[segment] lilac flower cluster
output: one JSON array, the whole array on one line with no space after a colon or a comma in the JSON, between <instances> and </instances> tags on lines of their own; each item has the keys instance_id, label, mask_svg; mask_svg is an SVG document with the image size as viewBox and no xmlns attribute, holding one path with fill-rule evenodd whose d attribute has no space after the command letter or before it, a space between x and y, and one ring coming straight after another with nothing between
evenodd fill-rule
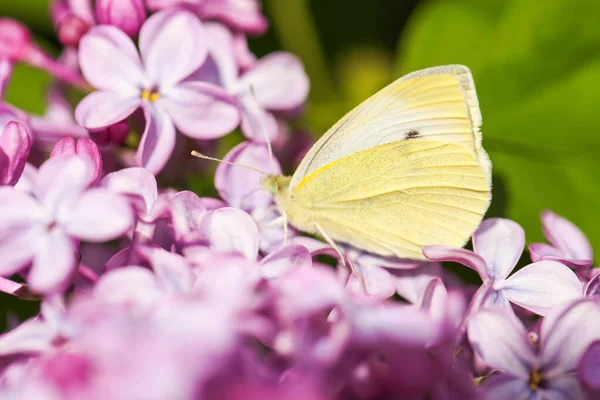
<instances>
[{"instance_id":1,"label":"lilac flower cluster","mask_svg":"<svg viewBox=\"0 0 600 400\"><path fill-rule=\"evenodd\" d=\"M525 233L517 223L504 219L485 219L473 237L473 251L441 246L424 246L425 262L380 257L344 247L344 263L329 245L276 224L278 213L258 171L221 163L213 176L220 199L200 196L185 188L184 173L208 174L189 154L190 149L215 150L215 140L239 128L246 140L229 151L224 160L280 175L283 168L270 152L270 144L280 150L281 159L292 166L308 145L287 123L302 113L310 84L299 59L281 51L258 59L249 51L245 36L263 33L268 27L257 0L95 0L54 0L51 11L59 39L66 49L57 60L33 43L29 30L14 20L0 20L0 290L24 300L41 300L41 313L0 335L0 398L5 399L485 399L589 399L600 398L600 275L593 267L593 250L582 232L569 221L549 211L542 213L543 231L549 242L529 245L531 263L513 272L525 249ZM31 115L1 100L16 63L27 63L51 73L57 80L49 89L46 115ZM482 282L479 287L466 284L454 273L460 264L476 271ZM69 86L85 93L73 110L65 94ZM458 263L454 267L442 266L441 261Z\"/></svg>"}]
</instances>

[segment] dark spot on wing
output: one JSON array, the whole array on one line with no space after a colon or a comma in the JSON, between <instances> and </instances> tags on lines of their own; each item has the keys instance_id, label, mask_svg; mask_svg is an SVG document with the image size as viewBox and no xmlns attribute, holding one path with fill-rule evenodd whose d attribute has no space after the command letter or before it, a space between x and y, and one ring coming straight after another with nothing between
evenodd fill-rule
<instances>
[{"instance_id":1,"label":"dark spot on wing","mask_svg":"<svg viewBox=\"0 0 600 400\"><path fill-rule=\"evenodd\" d=\"M410 131L406 133L406 139L411 139L419 137L420 134L419 133L417 130L410 130Z\"/></svg>"}]
</instances>

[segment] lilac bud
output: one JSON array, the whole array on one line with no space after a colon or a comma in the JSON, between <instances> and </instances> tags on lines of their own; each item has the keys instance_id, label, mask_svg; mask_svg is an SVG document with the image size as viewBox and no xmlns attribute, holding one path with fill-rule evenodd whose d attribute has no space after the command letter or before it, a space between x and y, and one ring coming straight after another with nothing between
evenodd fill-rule
<instances>
[{"instance_id":1,"label":"lilac bud","mask_svg":"<svg viewBox=\"0 0 600 400\"><path fill-rule=\"evenodd\" d=\"M22 58L24 53L31 47L31 35L29 30L22 24L10 18L0 18L0 58L6 58L12 61L18 60Z\"/></svg>"},{"instance_id":2,"label":"lilac bud","mask_svg":"<svg viewBox=\"0 0 600 400\"><path fill-rule=\"evenodd\" d=\"M15 185L23 172L31 147L31 140L28 132L24 125L15 121L9 121L0 134L0 185Z\"/></svg>"},{"instance_id":3,"label":"lilac bud","mask_svg":"<svg viewBox=\"0 0 600 400\"><path fill-rule=\"evenodd\" d=\"M143 0L98 0L96 3L96 17L99 24L105 24L112 25L117 27L130 36L134 36L139 32L140 28L146 17L145 9Z\"/></svg>"},{"instance_id":4,"label":"lilac bud","mask_svg":"<svg viewBox=\"0 0 600 400\"><path fill-rule=\"evenodd\" d=\"M65 137L56 142L51 152L50 157L55 157L65 155L77 155L91 162L94 168L94 172L90 183L95 183L99 178L102 172L102 157L96 144L91 139L85 138L81 138L76 141L73 137Z\"/></svg>"},{"instance_id":5,"label":"lilac bud","mask_svg":"<svg viewBox=\"0 0 600 400\"><path fill-rule=\"evenodd\" d=\"M90 24L80 17L72 13L67 13L61 20L57 28L59 41L64 45L76 47L78 44L81 38L90 28Z\"/></svg>"},{"instance_id":6,"label":"lilac bud","mask_svg":"<svg viewBox=\"0 0 600 400\"><path fill-rule=\"evenodd\" d=\"M121 121L99 130L90 131L90 136L92 140L101 146L105 146L111 144L119 145L123 145L128 135L130 130L128 125L126 121Z\"/></svg>"}]
</instances>

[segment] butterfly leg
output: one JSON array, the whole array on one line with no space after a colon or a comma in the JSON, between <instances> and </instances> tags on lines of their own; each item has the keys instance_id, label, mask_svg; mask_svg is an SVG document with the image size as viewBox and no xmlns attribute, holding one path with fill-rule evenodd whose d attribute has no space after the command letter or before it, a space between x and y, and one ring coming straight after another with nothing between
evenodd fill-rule
<instances>
[{"instance_id":1,"label":"butterfly leg","mask_svg":"<svg viewBox=\"0 0 600 400\"><path fill-rule=\"evenodd\" d=\"M342 264L342 267L347 268L346 259L344 255L340 249L333 240L324 230L317 222L312 222L319 233L323 238L336 252L337 253Z\"/></svg>"},{"instance_id":2,"label":"butterfly leg","mask_svg":"<svg viewBox=\"0 0 600 400\"><path fill-rule=\"evenodd\" d=\"M274 219L267 224L267 226L277 226L281 224L283 225L284 234L283 243L284 247L286 245L288 240L289 234L288 222L288 218L287 214L284 212L280 216Z\"/></svg>"}]
</instances>

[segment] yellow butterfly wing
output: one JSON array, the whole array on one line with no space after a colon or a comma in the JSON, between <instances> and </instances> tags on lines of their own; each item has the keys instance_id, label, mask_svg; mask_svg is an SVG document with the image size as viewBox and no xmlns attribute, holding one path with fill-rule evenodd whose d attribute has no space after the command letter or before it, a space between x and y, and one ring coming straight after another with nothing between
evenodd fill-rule
<instances>
[{"instance_id":1,"label":"yellow butterfly wing","mask_svg":"<svg viewBox=\"0 0 600 400\"><path fill-rule=\"evenodd\" d=\"M458 144L471 152L487 176L491 181L491 164L481 145L481 115L472 75L467 67L459 65L448 65L414 72L399 79L369 98L346 115L317 141L305 157L294 174L289 187L292 192L306 176L335 161L354 153L381 145L405 140L414 137L423 137L440 141Z\"/></svg>"},{"instance_id":2,"label":"yellow butterfly wing","mask_svg":"<svg viewBox=\"0 0 600 400\"><path fill-rule=\"evenodd\" d=\"M299 229L315 233L314 222L318 223L333 240L347 243L364 250L386 256L392 255L403 258L423 259L420 246L428 244L437 244L462 247L479 224L489 204L491 196L487 177L473 153L463 145L422 138L418 138L378 146L351 154L318 169L302 180L295 189L279 201L286 210L292 224Z\"/></svg>"}]
</instances>

